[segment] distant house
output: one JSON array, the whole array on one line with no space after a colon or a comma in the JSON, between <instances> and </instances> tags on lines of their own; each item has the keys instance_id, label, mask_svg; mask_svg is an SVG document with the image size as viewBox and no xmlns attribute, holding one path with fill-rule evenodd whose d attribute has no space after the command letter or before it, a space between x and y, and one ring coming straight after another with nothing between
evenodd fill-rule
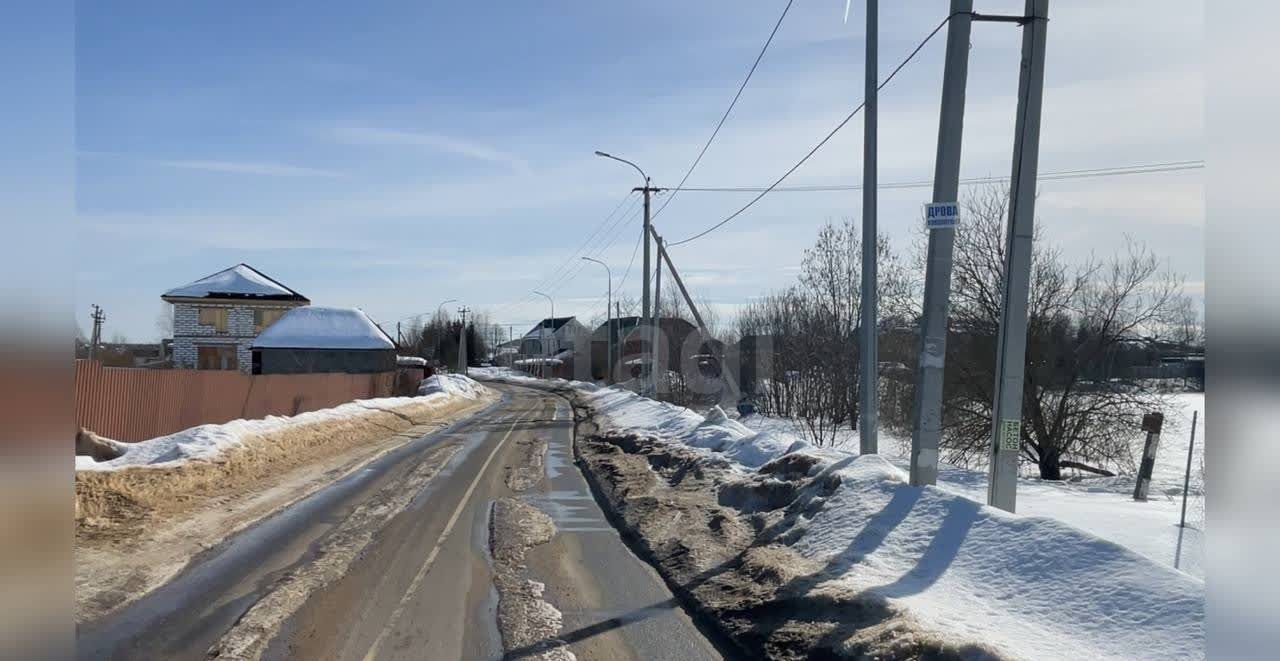
<instances>
[{"instance_id":1,"label":"distant house","mask_svg":"<svg viewBox=\"0 0 1280 661\"><path fill-rule=\"evenodd\" d=\"M500 344L495 347L491 359L495 364L503 366L511 366L518 357L522 344L522 339L514 339Z\"/></svg>"},{"instance_id":2,"label":"distant house","mask_svg":"<svg viewBox=\"0 0 1280 661\"><path fill-rule=\"evenodd\" d=\"M639 364L648 364L650 337L645 333L636 331L641 327L641 316L629 316L616 318L597 327L592 334L591 345L593 376L602 376L608 364L607 354L611 334L616 357L620 356L623 365L638 368ZM666 368L675 371L681 371L685 359L690 359L697 355L719 353L721 347L716 340L704 340L695 346L686 345L691 335L696 339L701 337L697 327L685 320L675 317L660 317L658 324L666 344L664 355L667 362Z\"/></svg>"},{"instance_id":3,"label":"distant house","mask_svg":"<svg viewBox=\"0 0 1280 661\"><path fill-rule=\"evenodd\" d=\"M260 333L288 311L311 303L307 298L246 264L242 263L167 292L160 297L173 305L173 327L172 360L174 368L250 371L252 342Z\"/></svg>"},{"instance_id":4,"label":"distant house","mask_svg":"<svg viewBox=\"0 0 1280 661\"><path fill-rule=\"evenodd\" d=\"M590 331L574 317L547 318L541 321L528 331L521 339L521 353L526 356L540 356L567 351L573 351L580 345L584 347L590 340Z\"/></svg>"},{"instance_id":5,"label":"distant house","mask_svg":"<svg viewBox=\"0 0 1280 661\"><path fill-rule=\"evenodd\" d=\"M392 339L361 310L353 308L335 308L308 306L290 310L252 341L252 374L343 373L374 373L395 371L397 367L396 346Z\"/></svg>"},{"instance_id":6,"label":"distant house","mask_svg":"<svg viewBox=\"0 0 1280 661\"><path fill-rule=\"evenodd\" d=\"M160 343L101 343L97 353L97 358L106 366L115 366L149 368L168 366L166 351L170 340L165 340Z\"/></svg>"}]
</instances>

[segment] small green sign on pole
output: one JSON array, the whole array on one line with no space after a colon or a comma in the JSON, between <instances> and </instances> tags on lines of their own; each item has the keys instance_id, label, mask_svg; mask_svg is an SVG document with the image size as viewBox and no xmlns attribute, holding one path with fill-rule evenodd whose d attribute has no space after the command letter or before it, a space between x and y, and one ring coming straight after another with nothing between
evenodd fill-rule
<instances>
[{"instance_id":1,"label":"small green sign on pole","mask_svg":"<svg viewBox=\"0 0 1280 661\"><path fill-rule=\"evenodd\" d=\"M999 432L1000 436L1000 442L999 446L1002 451L1008 451L1017 452L1020 448L1020 419L1006 419L1001 421Z\"/></svg>"}]
</instances>

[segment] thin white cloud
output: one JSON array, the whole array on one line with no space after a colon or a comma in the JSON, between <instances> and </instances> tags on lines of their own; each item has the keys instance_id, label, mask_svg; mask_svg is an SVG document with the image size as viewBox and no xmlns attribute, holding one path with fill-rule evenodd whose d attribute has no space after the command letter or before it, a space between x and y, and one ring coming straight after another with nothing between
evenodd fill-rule
<instances>
[{"instance_id":1,"label":"thin white cloud","mask_svg":"<svg viewBox=\"0 0 1280 661\"><path fill-rule=\"evenodd\" d=\"M345 144L368 146L396 146L425 148L477 160L503 165L517 171L527 171L528 163L517 155L468 140L435 133L409 131L363 126L338 126L329 131L332 138Z\"/></svg>"},{"instance_id":2,"label":"thin white cloud","mask_svg":"<svg viewBox=\"0 0 1280 661\"><path fill-rule=\"evenodd\" d=\"M151 162L163 167L224 173L284 177L310 177L337 178L346 177L344 173L325 169L274 163L250 162L215 160L159 160Z\"/></svg>"},{"instance_id":3,"label":"thin white cloud","mask_svg":"<svg viewBox=\"0 0 1280 661\"><path fill-rule=\"evenodd\" d=\"M76 155L83 157L121 160L164 168L205 171L222 173L282 177L304 177L341 178L347 175L342 172L326 169L269 162L241 161L214 159L161 159L142 157L109 151L79 150Z\"/></svg>"}]
</instances>

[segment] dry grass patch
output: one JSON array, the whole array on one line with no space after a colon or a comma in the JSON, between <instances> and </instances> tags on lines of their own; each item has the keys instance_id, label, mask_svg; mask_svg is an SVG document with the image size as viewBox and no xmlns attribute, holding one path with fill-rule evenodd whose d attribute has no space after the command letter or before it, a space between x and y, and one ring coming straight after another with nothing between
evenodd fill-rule
<instances>
[{"instance_id":1,"label":"dry grass patch","mask_svg":"<svg viewBox=\"0 0 1280 661\"><path fill-rule=\"evenodd\" d=\"M75 479L76 495L76 531L79 542L100 539L125 539L132 536L153 517L160 515L168 517L202 505L210 499L242 493L269 478L301 465L323 460L342 453L358 445L397 434L416 426L429 423L485 401L432 398L389 408L370 407L366 413L308 423L302 423L246 438L243 445L227 452L212 460L194 460L172 467L135 467L112 471L77 471Z\"/></svg>"}]
</instances>

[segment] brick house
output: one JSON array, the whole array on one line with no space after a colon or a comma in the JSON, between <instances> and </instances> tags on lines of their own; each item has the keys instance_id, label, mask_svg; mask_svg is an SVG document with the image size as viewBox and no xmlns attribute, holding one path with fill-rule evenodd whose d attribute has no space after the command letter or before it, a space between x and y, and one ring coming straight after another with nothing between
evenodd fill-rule
<instances>
[{"instance_id":1,"label":"brick house","mask_svg":"<svg viewBox=\"0 0 1280 661\"><path fill-rule=\"evenodd\" d=\"M249 374L252 363L251 345L258 334L290 309L310 304L310 300L246 264L242 263L164 293L161 298L173 306L173 329L172 357L174 369L236 370Z\"/></svg>"}]
</instances>

